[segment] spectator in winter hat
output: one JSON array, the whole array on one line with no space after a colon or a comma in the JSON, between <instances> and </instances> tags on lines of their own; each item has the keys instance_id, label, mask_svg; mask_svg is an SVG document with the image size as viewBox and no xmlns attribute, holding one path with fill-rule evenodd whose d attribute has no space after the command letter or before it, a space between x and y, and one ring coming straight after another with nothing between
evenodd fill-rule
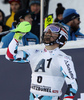
<instances>
[{"instance_id":1,"label":"spectator in winter hat","mask_svg":"<svg viewBox=\"0 0 84 100\"><path fill-rule=\"evenodd\" d=\"M59 4L58 2L57 7L55 13L56 11L56 17L54 21L54 22L58 22L62 20L63 18L63 13L65 9L60 2Z\"/></svg>"},{"instance_id":2,"label":"spectator in winter hat","mask_svg":"<svg viewBox=\"0 0 84 100\"><path fill-rule=\"evenodd\" d=\"M16 14L15 13L14 20L17 26L20 22L27 21L32 25L33 18L32 20L31 16L32 14L29 10L23 9L19 10Z\"/></svg>"},{"instance_id":3,"label":"spectator in winter hat","mask_svg":"<svg viewBox=\"0 0 84 100\"><path fill-rule=\"evenodd\" d=\"M80 15L77 13L75 9L66 9L65 11L64 9L63 18L63 23L62 24L67 28L69 39L68 37L69 42L71 40L78 40L76 39L80 36L84 36L84 34L83 34L80 32L78 31L80 30L79 26L81 22L80 19Z\"/></svg>"},{"instance_id":4,"label":"spectator in winter hat","mask_svg":"<svg viewBox=\"0 0 84 100\"><path fill-rule=\"evenodd\" d=\"M32 27L31 32L35 34L35 36L36 34L39 39L40 37L40 0L30 0L29 5L31 13L32 12L33 12L32 16L33 20L32 23Z\"/></svg>"},{"instance_id":5,"label":"spectator in winter hat","mask_svg":"<svg viewBox=\"0 0 84 100\"><path fill-rule=\"evenodd\" d=\"M31 12L30 11L25 9L22 9L20 10L16 13L14 17L15 22L14 26L15 25L17 28L18 26L21 22L26 21L30 23L32 25L33 18L32 20L31 16ZM39 41L38 37L34 34L30 32L29 32L25 34L22 39L20 43L19 42L20 46L31 45L38 44L39 42ZM8 47L9 44L13 38L13 37L15 33L16 32L10 32L10 33L3 37L1 41L3 45L2 44L2 48L4 48ZM23 26L23 28L24 28L24 27Z\"/></svg>"},{"instance_id":6,"label":"spectator in winter hat","mask_svg":"<svg viewBox=\"0 0 84 100\"><path fill-rule=\"evenodd\" d=\"M9 0L10 7L11 13L10 15L6 16L6 25L10 27L11 29L12 25L12 22L14 22L14 16L17 11L21 8L21 4L20 0Z\"/></svg>"},{"instance_id":7,"label":"spectator in winter hat","mask_svg":"<svg viewBox=\"0 0 84 100\"><path fill-rule=\"evenodd\" d=\"M35 15L36 14L40 12L40 0L30 0L29 6L30 6L32 13L33 11Z\"/></svg>"}]
</instances>

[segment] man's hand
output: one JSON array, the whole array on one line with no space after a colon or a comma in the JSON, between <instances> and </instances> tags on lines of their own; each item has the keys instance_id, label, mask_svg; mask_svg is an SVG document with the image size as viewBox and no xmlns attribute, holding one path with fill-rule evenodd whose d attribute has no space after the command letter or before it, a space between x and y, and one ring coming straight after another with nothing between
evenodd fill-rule
<instances>
[{"instance_id":1,"label":"man's hand","mask_svg":"<svg viewBox=\"0 0 84 100\"><path fill-rule=\"evenodd\" d=\"M14 38L18 41L20 41L22 38L26 33L22 33L18 32L19 33L15 33Z\"/></svg>"}]
</instances>

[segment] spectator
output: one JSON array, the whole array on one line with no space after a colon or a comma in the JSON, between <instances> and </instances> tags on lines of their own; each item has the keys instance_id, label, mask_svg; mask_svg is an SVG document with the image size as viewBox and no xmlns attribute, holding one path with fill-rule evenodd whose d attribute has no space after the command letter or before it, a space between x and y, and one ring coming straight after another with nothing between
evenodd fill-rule
<instances>
[{"instance_id":1,"label":"spectator","mask_svg":"<svg viewBox=\"0 0 84 100\"><path fill-rule=\"evenodd\" d=\"M58 2L57 7L55 13L56 11L56 17L54 21L55 22L60 22L63 18L63 13L65 9L60 2L59 4Z\"/></svg>"},{"instance_id":2,"label":"spectator","mask_svg":"<svg viewBox=\"0 0 84 100\"><path fill-rule=\"evenodd\" d=\"M0 33L6 31L10 29L9 27L4 24L5 16L4 12L0 9ZM1 35L0 36L0 42L1 40L1 39L5 34Z\"/></svg>"},{"instance_id":3,"label":"spectator","mask_svg":"<svg viewBox=\"0 0 84 100\"><path fill-rule=\"evenodd\" d=\"M10 7L11 13L11 14L6 17L6 25L10 27L11 29L12 25L12 22L14 22L14 16L17 11L21 8L21 4L20 0L9 0Z\"/></svg>"},{"instance_id":4,"label":"spectator","mask_svg":"<svg viewBox=\"0 0 84 100\"><path fill-rule=\"evenodd\" d=\"M33 12L32 17L33 19L31 32L35 34L35 36L36 34L39 39L40 37L40 0L30 0L29 4L30 8L30 11Z\"/></svg>"},{"instance_id":5,"label":"spectator","mask_svg":"<svg viewBox=\"0 0 84 100\"><path fill-rule=\"evenodd\" d=\"M75 9L66 9L63 14L63 23L62 24L67 28L67 31L68 31L68 36L69 36L68 39L70 41L70 40L77 40L76 36L84 36L84 34L80 33L79 30L80 30L79 25L81 21L80 21L80 15L77 13ZM64 23L64 24L63 24Z\"/></svg>"},{"instance_id":6,"label":"spectator","mask_svg":"<svg viewBox=\"0 0 84 100\"><path fill-rule=\"evenodd\" d=\"M25 21L29 22L32 26L32 21L33 21L31 17L31 14L28 10L22 9L20 10L15 14L14 18L16 22L14 23L13 24L18 27L19 23ZM38 44L39 42L39 41L37 36L30 32L29 32L25 34L22 39L20 43L19 42L20 46L31 45ZM16 32L10 32L10 33L3 37L1 43L2 41L3 46L2 44L2 48L4 48L8 47L9 44L13 38L13 37L15 33Z\"/></svg>"}]
</instances>

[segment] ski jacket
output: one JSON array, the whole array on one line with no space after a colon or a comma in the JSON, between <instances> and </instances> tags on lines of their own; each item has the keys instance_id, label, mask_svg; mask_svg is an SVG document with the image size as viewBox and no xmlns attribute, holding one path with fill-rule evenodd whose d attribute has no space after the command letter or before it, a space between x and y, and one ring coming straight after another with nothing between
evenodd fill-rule
<instances>
[{"instance_id":1,"label":"ski jacket","mask_svg":"<svg viewBox=\"0 0 84 100\"><path fill-rule=\"evenodd\" d=\"M75 71L73 62L71 57L67 55L61 51L59 50L61 49L57 48L53 50L48 50L44 48L41 50L34 48L36 49L29 49L25 51L20 50L19 52L18 47L18 41L15 39L13 39L9 45L8 49L7 50L6 58L11 61L16 62L22 63L29 62L31 66L32 71L31 82L31 87L30 89L31 93L40 95L45 96L57 96L57 97L61 95L62 93L62 88L65 81L66 81L68 88L67 86L67 90L64 96L64 100L66 97L66 100L73 100L74 96L76 93L78 88L76 79L77 79Z\"/></svg>"}]
</instances>

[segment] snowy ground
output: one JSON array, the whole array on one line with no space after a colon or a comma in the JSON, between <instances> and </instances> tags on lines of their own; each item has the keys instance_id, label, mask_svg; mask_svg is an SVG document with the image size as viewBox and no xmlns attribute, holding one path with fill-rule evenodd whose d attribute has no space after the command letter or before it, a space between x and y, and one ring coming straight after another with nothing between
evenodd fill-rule
<instances>
[{"instance_id":1,"label":"snowy ground","mask_svg":"<svg viewBox=\"0 0 84 100\"><path fill-rule=\"evenodd\" d=\"M57 7L57 3L62 3L63 5L66 9L69 8L73 8L77 10L77 11L80 15L81 24L80 25L81 30L80 30L84 35L84 9L83 11L84 5L84 0L50 0L49 8L48 13L49 14L54 14L54 19L56 17L55 14L55 10ZM6 16L10 14L10 5L8 4L3 4L2 1L4 0L0 0L0 9L2 9L5 13Z\"/></svg>"}]
</instances>

